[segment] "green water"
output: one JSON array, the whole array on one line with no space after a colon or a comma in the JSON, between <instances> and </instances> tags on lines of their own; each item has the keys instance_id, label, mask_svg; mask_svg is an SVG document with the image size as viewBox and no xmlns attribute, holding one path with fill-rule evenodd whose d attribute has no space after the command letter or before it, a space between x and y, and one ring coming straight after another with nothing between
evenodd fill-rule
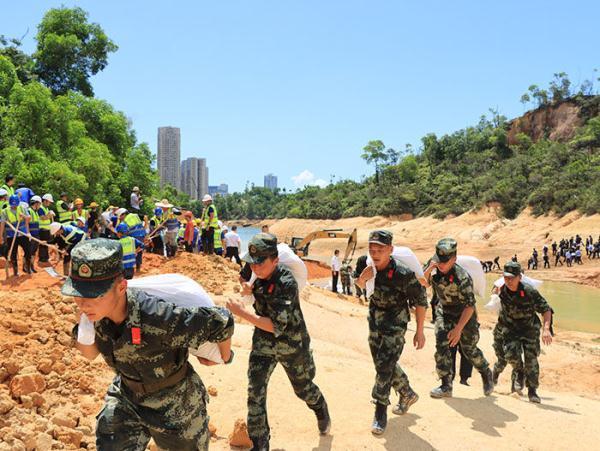
<instances>
[{"instance_id":1,"label":"green water","mask_svg":"<svg viewBox=\"0 0 600 451\"><path fill-rule=\"evenodd\" d=\"M573 283L544 281L539 290L549 303L555 312L554 323L558 329L597 333L600 333L600 289L577 284ZM490 292L493 282L500 276L497 274L487 274L488 292ZM479 300L481 307L489 301L489 296L484 300ZM536 277L533 273L529 277Z\"/></svg>"}]
</instances>

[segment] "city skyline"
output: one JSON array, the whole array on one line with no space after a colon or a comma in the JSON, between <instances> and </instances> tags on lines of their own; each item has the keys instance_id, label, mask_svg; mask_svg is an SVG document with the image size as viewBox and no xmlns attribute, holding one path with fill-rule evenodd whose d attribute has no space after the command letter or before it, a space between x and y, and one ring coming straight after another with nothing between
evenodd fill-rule
<instances>
[{"instance_id":1,"label":"city skyline","mask_svg":"<svg viewBox=\"0 0 600 451\"><path fill-rule=\"evenodd\" d=\"M167 183L179 189L180 185L180 155L181 151L180 147L181 141L180 128L169 126L158 127L157 148L157 168L160 180L160 186L164 187Z\"/></svg>"}]
</instances>

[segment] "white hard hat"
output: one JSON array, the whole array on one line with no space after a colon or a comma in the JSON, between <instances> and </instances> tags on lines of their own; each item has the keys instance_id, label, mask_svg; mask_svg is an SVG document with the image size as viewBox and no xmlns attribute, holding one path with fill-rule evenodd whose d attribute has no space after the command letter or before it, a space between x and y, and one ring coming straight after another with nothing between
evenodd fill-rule
<instances>
[{"instance_id":1,"label":"white hard hat","mask_svg":"<svg viewBox=\"0 0 600 451\"><path fill-rule=\"evenodd\" d=\"M42 202L42 198L39 196L36 195L31 198L31 203L35 203L37 202L41 203Z\"/></svg>"},{"instance_id":2,"label":"white hard hat","mask_svg":"<svg viewBox=\"0 0 600 451\"><path fill-rule=\"evenodd\" d=\"M51 193L50 195L49 193L42 196L42 199L51 202L49 203L54 203L53 197Z\"/></svg>"},{"instance_id":3,"label":"white hard hat","mask_svg":"<svg viewBox=\"0 0 600 451\"><path fill-rule=\"evenodd\" d=\"M50 231L51 235L55 235L60 229L62 227L61 223L56 222L52 222L50 225Z\"/></svg>"},{"instance_id":4,"label":"white hard hat","mask_svg":"<svg viewBox=\"0 0 600 451\"><path fill-rule=\"evenodd\" d=\"M7 196L8 194L7 190L3 189L0 188L0 197Z\"/></svg>"},{"instance_id":5,"label":"white hard hat","mask_svg":"<svg viewBox=\"0 0 600 451\"><path fill-rule=\"evenodd\" d=\"M116 210L116 215L119 216L128 212L128 210L124 208L120 208Z\"/></svg>"},{"instance_id":6,"label":"white hard hat","mask_svg":"<svg viewBox=\"0 0 600 451\"><path fill-rule=\"evenodd\" d=\"M229 229L227 225L223 225L222 228L223 231L228 231Z\"/></svg>"},{"instance_id":7,"label":"white hard hat","mask_svg":"<svg viewBox=\"0 0 600 451\"><path fill-rule=\"evenodd\" d=\"M213 200L211 195L210 194L206 194L205 196L204 194L202 201L204 202L208 201L212 201Z\"/></svg>"}]
</instances>

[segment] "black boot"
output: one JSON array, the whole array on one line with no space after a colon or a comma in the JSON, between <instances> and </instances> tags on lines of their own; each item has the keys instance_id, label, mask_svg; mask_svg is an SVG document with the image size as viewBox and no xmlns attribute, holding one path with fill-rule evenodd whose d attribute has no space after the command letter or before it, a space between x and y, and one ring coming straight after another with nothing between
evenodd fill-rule
<instances>
[{"instance_id":1,"label":"black boot","mask_svg":"<svg viewBox=\"0 0 600 451\"><path fill-rule=\"evenodd\" d=\"M380 435L384 433L387 425L387 405L376 403L376 407L375 411L374 420L373 420L371 432L376 435Z\"/></svg>"},{"instance_id":2,"label":"black boot","mask_svg":"<svg viewBox=\"0 0 600 451\"><path fill-rule=\"evenodd\" d=\"M37 273L36 269L34 267L34 261L32 258L29 263L29 268L30 274L35 273Z\"/></svg>"},{"instance_id":3,"label":"black boot","mask_svg":"<svg viewBox=\"0 0 600 451\"><path fill-rule=\"evenodd\" d=\"M331 421L326 400L325 402L324 398L321 404L321 407L317 409L313 409L317 418L318 424L318 428L321 435L326 435L329 433L331 426Z\"/></svg>"},{"instance_id":4,"label":"black boot","mask_svg":"<svg viewBox=\"0 0 600 451\"><path fill-rule=\"evenodd\" d=\"M489 368L480 373L482 377L483 387L483 391L485 396L490 396L494 389L494 384L493 379L492 372Z\"/></svg>"},{"instance_id":5,"label":"black boot","mask_svg":"<svg viewBox=\"0 0 600 451\"><path fill-rule=\"evenodd\" d=\"M250 451L269 451L269 438L266 438L263 437L259 438L252 438L253 446Z\"/></svg>"},{"instance_id":6,"label":"black boot","mask_svg":"<svg viewBox=\"0 0 600 451\"><path fill-rule=\"evenodd\" d=\"M523 371L519 370L521 371L517 371L513 381L512 380L511 393L517 392L520 395L524 394L522 393L524 386L524 375Z\"/></svg>"},{"instance_id":7,"label":"black boot","mask_svg":"<svg viewBox=\"0 0 600 451\"><path fill-rule=\"evenodd\" d=\"M528 389L528 397L530 402L535 403L541 403L541 401L536 391L536 388L530 387Z\"/></svg>"},{"instance_id":8,"label":"black boot","mask_svg":"<svg viewBox=\"0 0 600 451\"><path fill-rule=\"evenodd\" d=\"M438 399L446 397L452 397L452 378L451 375L449 375L442 377L442 384L438 387L430 391L430 397L434 398Z\"/></svg>"},{"instance_id":9,"label":"black boot","mask_svg":"<svg viewBox=\"0 0 600 451\"><path fill-rule=\"evenodd\" d=\"M12 263L14 277L18 277L19 275L18 268L18 264L15 262Z\"/></svg>"},{"instance_id":10,"label":"black boot","mask_svg":"<svg viewBox=\"0 0 600 451\"><path fill-rule=\"evenodd\" d=\"M460 380L460 384L467 386L469 386L468 380L469 379L465 377L461 377Z\"/></svg>"},{"instance_id":11,"label":"black boot","mask_svg":"<svg viewBox=\"0 0 600 451\"><path fill-rule=\"evenodd\" d=\"M397 415L403 415L408 411L409 407L418 401L419 397L412 389L410 386L400 391L398 403L393 407L392 412Z\"/></svg>"},{"instance_id":12,"label":"black boot","mask_svg":"<svg viewBox=\"0 0 600 451\"><path fill-rule=\"evenodd\" d=\"M492 378L494 386L496 386L498 383L500 372L497 371L495 367L494 368L492 372Z\"/></svg>"}]
</instances>

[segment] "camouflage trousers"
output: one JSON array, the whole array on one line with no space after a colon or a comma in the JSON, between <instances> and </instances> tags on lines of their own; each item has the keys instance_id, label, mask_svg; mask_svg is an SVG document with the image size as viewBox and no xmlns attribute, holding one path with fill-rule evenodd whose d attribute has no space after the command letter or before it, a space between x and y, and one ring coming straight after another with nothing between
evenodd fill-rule
<instances>
[{"instance_id":1,"label":"camouflage trousers","mask_svg":"<svg viewBox=\"0 0 600 451\"><path fill-rule=\"evenodd\" d=\"M159 448L167 450L208 450L209 436L208 427L208 418L206 408L207 396L203 383L195 372L176 385L162 390L154 394L138 396L130 394L127 388L122 386L118 375L108 389L103 408L97 417L96 444L98 451L144 450L152 437Z\"/></svg>"},{"instance_id":2,"label":"camouflage trousers","mask_svg":"<svg viewBox=\"0 0 600 451\"><path fill-rule=\"evenodd\" d=\"M266 404L268 383L277 363L281 363L291 383L296 396L304 401L311 410L318 410L323 406L324 398L319 388L313 381L316 373L316 369L311 351L307 349L302 349L288 356L280 356L268 355L254 351L250 352L248 372L248 415L247 420L249 436L255 442L259 439L270 439L270 433Z\"/></svg>"},{"instance_id":3,"label":"camouflage trousers","mask_svg":"<svg viewBox=\"0 0 600 451\"><path fill-rule=\"evenodd\" d=\"M506 356L504 348L504 338L501 327L499 323L497 323L493 331L493 347L497 360L494 366L494 372L498 374L502 373L508 363L506 359ZM518 374L523 370L523 364L522 360L519 355L518 364L513 369L511 375L511 383L514 383Z\"/></svg>"},{"instance_id":4,"label":"camouflage trousers","mask_svg":"<svg viewBox=\"0 0 600 451\"><path fill-rule=\"evenodd\" d=\"M375 382L372 391L372 396L373 402L385 405L390 404L389 398L391 389L392 388L397 392L409 387L409 381L407 376L398 363L405 343L405 335L407 326L406 322L397 323L392 329L390 323L386 329L381 329L381 323L374 321L371 316L369 319L369 336L368 341L376 372Z\"/></svg>"},{"instance_id":5,"label":"camouflage trousers","mask_svg":"<svg viewBox=\"0 0 600 451\"><path fill-rule=\"evenodd\" d=\"M503 347L506 359L515 369L519 368L519 364L523 369L522 355L524 359L524 371L527 388L537 388L539 385L539 368L538 357L540 353L540 348L539 329L528 330L523 333L516 332L505 327L503 330L504 339L504 343Z\"/></svg>"},{"instance_id":6,"label":"camouflage trousers","mask_svg":"<svg viewBox=\"0 0 600 451\"><path fill-rule=\"evenodd\" d=\"M457 325L459 318L447 317L438 310L435 325L436 347L435 358L438 377L453 376L452 364L453 362L452 353L449 345L448 332ZM489 368L489 365L482 352L477 346L479 339L479 324L474 313L463 329L460 341L460 346L464 355L480 373Z\"/></svg>"}]
</instances>

